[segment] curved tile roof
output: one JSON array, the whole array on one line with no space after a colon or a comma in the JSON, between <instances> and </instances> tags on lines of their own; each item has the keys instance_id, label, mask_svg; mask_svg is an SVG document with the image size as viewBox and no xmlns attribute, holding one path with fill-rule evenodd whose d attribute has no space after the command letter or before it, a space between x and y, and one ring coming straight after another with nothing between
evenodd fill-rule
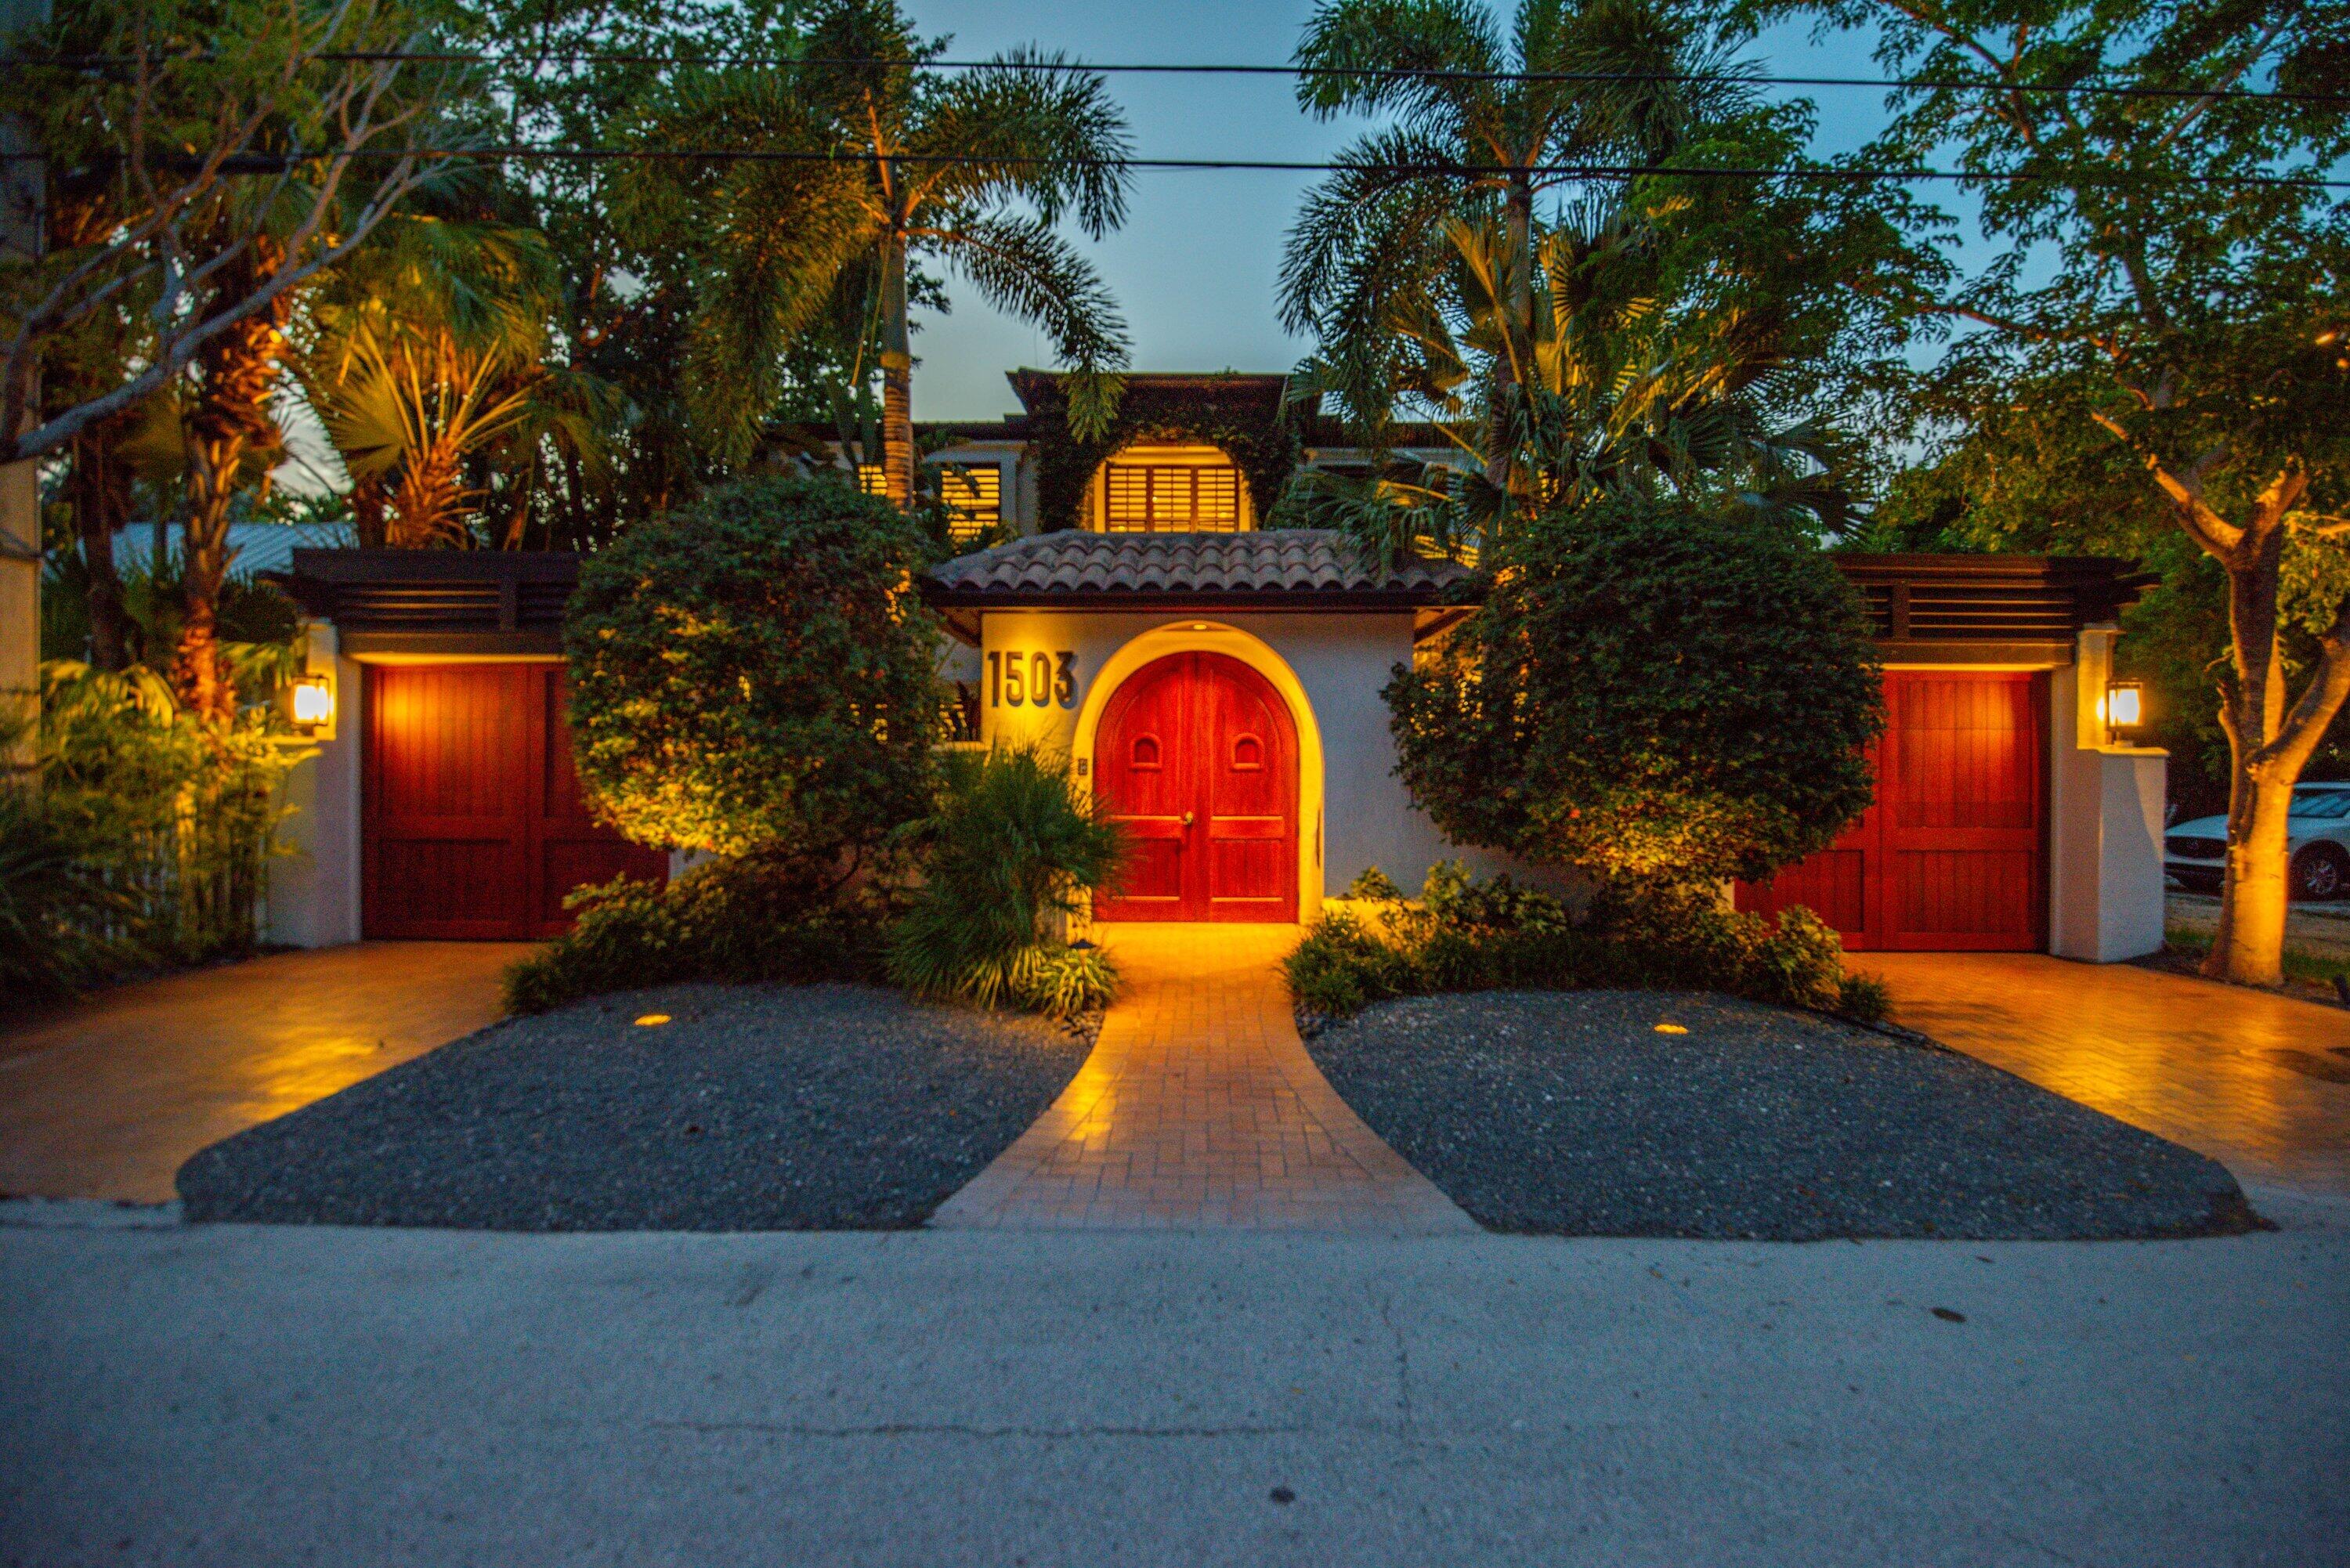
<instances>
[{"instance_id":1,"label":"curved tile roof","mask_svg":"<svg viewBox=\"0 0 2350 1568\"><path fill-rule=\"evenodd\" d=\"M1281 529L1242 533L1109 534L1068 530L1028 536L941 564L926 574L925 596L948 604L1030 604L1164 596L1191 598L1366 601L1406 606L1449 603L1471 574L1454 563L1413 559L1384 572L1341 532L1317 529Z\"/></svg>"}]
</instances>

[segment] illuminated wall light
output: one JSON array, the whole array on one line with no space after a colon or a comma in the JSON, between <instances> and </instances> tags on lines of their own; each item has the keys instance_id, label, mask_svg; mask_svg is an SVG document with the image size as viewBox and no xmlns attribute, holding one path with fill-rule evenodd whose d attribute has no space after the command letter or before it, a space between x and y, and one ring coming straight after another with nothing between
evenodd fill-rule
<instances>
[{"instance_id":1,"label":"illuminated wall light","mask_svg":"<svg viewBox=\"0 0 2350 1568\"><path fill-rule=\"evenodd\" d=\"M291 687L290 704L292 719L298 725L321 726L330 722L334 715L334 701L331 684L324 675L312 675L297 679Z\"/></svg>"},{"instance_id":2,"label":"illuminated wall light","mask_svg":"<svg viewBox=\"0 0 2350 1568\"><path fill-rule=\"evenodd\" d=\"M2121 731L2137 727L2144 721L2143 684L2133 680L2109 682L2102 705L2104 720L2109 731L2117 735Z\"/></svg>"}]
</instances>

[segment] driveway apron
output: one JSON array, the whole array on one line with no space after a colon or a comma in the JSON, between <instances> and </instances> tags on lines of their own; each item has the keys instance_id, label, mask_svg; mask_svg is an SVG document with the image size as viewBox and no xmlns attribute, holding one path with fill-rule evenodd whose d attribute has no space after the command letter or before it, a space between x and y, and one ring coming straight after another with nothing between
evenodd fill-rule
<instances>
[{"instance_id":1,"label":"driveway apron","mask_svg":"<svg viewBox=\"0 0 2350 1568\"><path fill-rule=\"evenodd\" d=\"M159 1202L172 1199L178 1166L207 1145L307 1105L494 1022L500 1016L499 974L529 946L500 943L402 942L360 944L277 955L116 988L0 1033L0 1191L12 1195Z\"/></svg>"},{"instance_id":2,"label":"driveway apron","mask_svg":"<svg viewBox=\"0 0 2350 1568\"><path fill-rule=\"evenodd\" d=\"M1277 963L1298 932L1288 925L1119 924L1097 929L1125 976L1123 995L1107 1014L1097 1046L1066 1090L1015 1144L933 1215L933 1227L1062 1228L1184 1230L1244 1228L1394 1233L1472 1234L1475 1223L1362 1124L1315 1068L1296 1033Z\"/></svg>"},{"instance_id":3,"label":"driveway apron","mask_svg":"<svg viewBox=\"0 0 2350 1568\"><path fill-rule=\"evenodd\" d=\"M1868 953L1852 959L1854 969L1882 973L1893 992L1897 1021L2019 1076L2218 1159L2244 1182L2350 1196L2350 1010L2122 964L2091 965L2039 955Z\"/></svg>"}]
</instances>

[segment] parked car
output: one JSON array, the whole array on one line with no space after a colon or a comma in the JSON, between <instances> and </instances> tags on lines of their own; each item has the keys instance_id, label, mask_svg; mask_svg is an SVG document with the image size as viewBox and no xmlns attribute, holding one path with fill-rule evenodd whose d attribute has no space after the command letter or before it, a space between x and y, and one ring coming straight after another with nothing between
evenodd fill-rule
<instances>
[{"instance_id":1,"label":"parked car","mask_svg":"<svg viewBox=\"0 0 2350 1568\"><path fill-rule=\"evenodd\" d=\"M2323 901L2350 894L2350 782L2305 784L2295 787L2289 819L2289 895L2296 900ZM2171 826L2165 837L2165 871L2188 889L2215 892L2222 881L2227 845L2227 818L2213 815Z\"/></svg>"}]
</instances>

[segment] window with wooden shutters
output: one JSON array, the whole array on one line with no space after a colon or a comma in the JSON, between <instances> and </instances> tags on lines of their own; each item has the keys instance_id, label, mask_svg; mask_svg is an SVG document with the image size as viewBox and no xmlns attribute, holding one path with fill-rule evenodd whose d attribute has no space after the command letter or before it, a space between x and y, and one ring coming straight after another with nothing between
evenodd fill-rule
<instances>
[{"instance_id":1,"label":"window with wooden shutters","mask_svg":"<svg viewBox=\"0 0 2350 1568\"><path fill-rule=\"evenodd\" d=\"M950 514L950 538L956 543L971 542L1001 522L1001 468L994 463L970 465L943 465L939 472L940 497Z\"/></svg>"},{"instance_id":2,"label":"window with wooden shutters","mask_svg":"<svg viewBox=\"0 0 2350 1568\"><path fill-rule=\"evenodd\" d=\"M1242 525L1238 469L1226 465L1111 463L1104 477L1104 526L1110 532L1235 531Z\"/></svg>"}]
</instances>

